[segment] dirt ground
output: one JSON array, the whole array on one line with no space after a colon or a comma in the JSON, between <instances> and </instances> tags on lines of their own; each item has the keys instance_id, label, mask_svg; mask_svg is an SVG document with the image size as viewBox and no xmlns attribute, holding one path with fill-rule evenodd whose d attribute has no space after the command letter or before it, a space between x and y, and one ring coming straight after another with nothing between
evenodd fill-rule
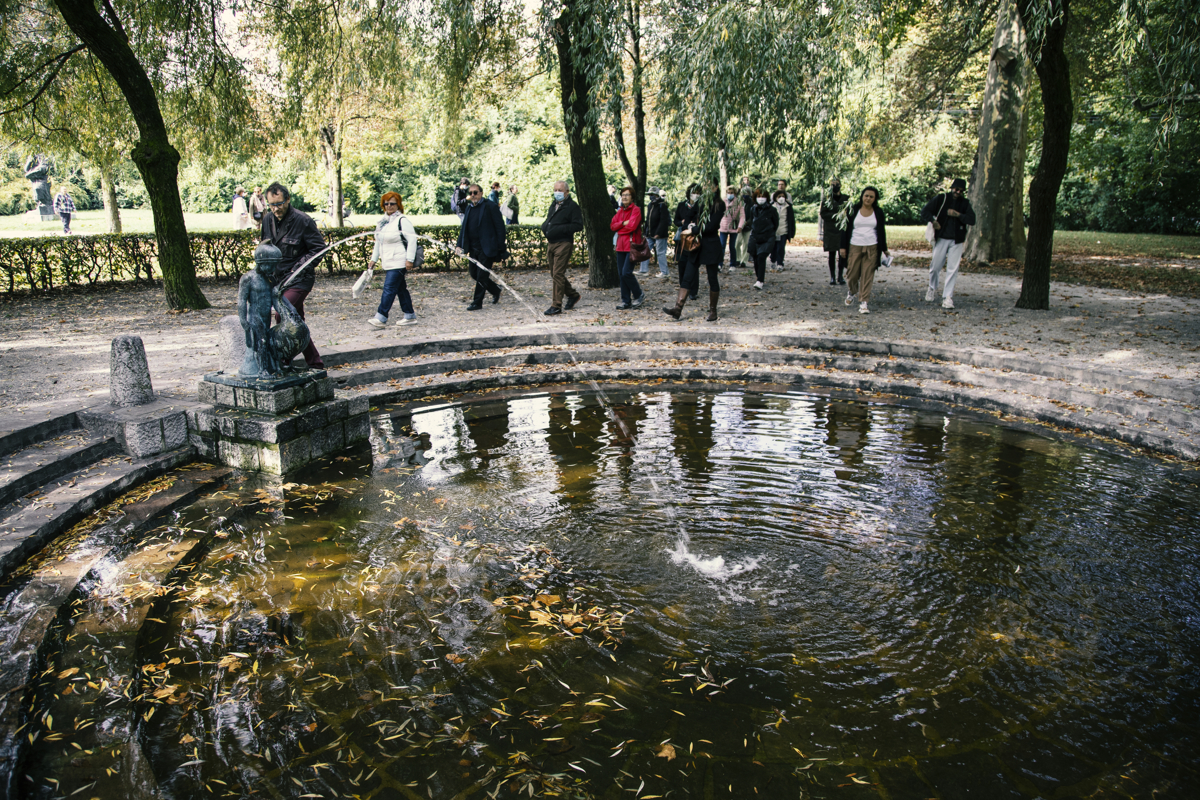
<instances>
[{"instance_id":1,"label":"dirt ground","mask_svg":"<svg viewBox=\"0 0 1200 800\"><path fill-rule=\"evenodd\" d=\"M844 304L845 287L829 285L824 253L813 247L791 247L783 273L769 273L765 291L754 290L752 269L721 275L720 321L706 323L707 289L702 278L701 300L687 305L682 322L673 322L660 308L675 296L676 279L644 278L647 302L641 310L617 311L618 290L586 290L586 274L580 270L570 277L584 298L575 310L550 318L542 313L549 304L550 282L544 271L512 271L502 276L509 288L498 304L467 313L471 284L465 272L417 274L408 278L420 324L376 330L366 323L378 302L381 278L357 301L350 294L353 278L320 276L306 307L309 325L321 351L343 351L401 341L469 334L634 325L645 329L720 328L1002 349L1035 359L1133 369L1177 379L1200 379L1200 300L1118 290L1053 284L1050 311L1026 311L1013 308L1020 289L1018 277L1002 274L960 273L952 312L924 300L927 270L899 265L880 272L867 316ZM174 313L167 310L161 288L122 288L0 301L0 401L6 409L45 413L79 403L96 402L107 393L110 340L118 334L137 334L145 341L155 389L164 396L194 397L199 377L217 367L217 320L235 312L235 284L206 284L204 290L213 307L202 312Z\"/></svg>"}]
</instances>

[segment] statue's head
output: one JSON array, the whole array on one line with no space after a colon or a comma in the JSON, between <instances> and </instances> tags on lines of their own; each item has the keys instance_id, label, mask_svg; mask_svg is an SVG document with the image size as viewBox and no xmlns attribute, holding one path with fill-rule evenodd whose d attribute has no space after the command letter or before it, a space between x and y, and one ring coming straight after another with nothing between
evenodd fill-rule
<instances>
[{"instance_id":1,"label":"statue's head","mask_svg":"<svg viewBox=\"0 0 1200 800\"><path fill-rule=\"evenodd\" d=\"M282 253L277 247L267 240L263 240L256 248L254 254L255 266L257 271L265 276L269 277L273 275L276 267L282 257Z\"/></svg>"}]
</instances>

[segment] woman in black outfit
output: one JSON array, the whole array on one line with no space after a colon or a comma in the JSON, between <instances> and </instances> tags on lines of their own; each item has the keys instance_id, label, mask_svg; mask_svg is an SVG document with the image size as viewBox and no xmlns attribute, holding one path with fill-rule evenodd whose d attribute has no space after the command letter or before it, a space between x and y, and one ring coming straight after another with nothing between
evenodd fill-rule
<instances>
[{"instance_id":1,"label":"woman in black outfit","mask_svg":"<svg viewBox=\"0 0 1200 800\"><path fill-rule=\"evenodd\" d=\"M841 243L841 233L835 218L850 198L841 192L840 180L835 178L830 183L830 188L821 205L820 212L822 223L822 236L823 248L828 254L828 266L831 285L845 284L846 259L838 253ZM836 262L836 278L835 275L835 260Z\"/></svg>"},{"instance_id":2,"label":"woman in black outfit","mask_svg":"<svg viewBox=\"0 0 1200 800\"><path fill-rule=\"evenodd\" d=\"M699 268L702 264L707 271L710 299L710 309L706 319L711 322L718 320L717 307L720 292L719 267L723 252L719 236L719 228L726 209L725 202L721 199L718 184L714 181L709 194L702 203L697 202L699 222L692 223L684 231L700 237L700 245L697 249L683 252L684 260L680 267L680 287L675 307L663 307L664 312L676 319L680 318L683 307L689 296L694 298L698 295Z\"/></svg>"},{"instance_id":3,"label":"woman in black outfit","mask_svg":"<svg viewBox=\"0 0 1200 800\"><path fill-rule=\"evenodd\" d=\"M674 223L676 228L675 239L675 260L677 268L682 269L688 256L681 248L681 234L687 230L690 225L697 223L700 211L698 202L700 198L700 186L693 183L688 189L684 199L677 207L674 217ZM696 299L694 294L691 299Z\"/></svg>"},{"instance_id":4,"label":"woman in black outfit","mask_svg":"<svg viewBox=\"0 0 1200 800\"><path fill-rule=\"evenodd\" d=\"M754 195L754 201L749 228L749 254L753 258L756 280L753 288L761 290L764 286L767 258L774 251L776 235L779 223L779 215L769 200L769 193L762 189L756 189Z\"/></svg>"}]
</instances>

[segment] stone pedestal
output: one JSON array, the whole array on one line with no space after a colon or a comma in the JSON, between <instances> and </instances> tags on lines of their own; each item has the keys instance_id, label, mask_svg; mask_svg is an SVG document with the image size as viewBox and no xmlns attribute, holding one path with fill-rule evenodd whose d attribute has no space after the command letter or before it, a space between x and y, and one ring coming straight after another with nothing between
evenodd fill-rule
<instances>
[{"instance_id":1,"label":"stone pedestal","mask_svg":"<svg viewBox=\"0 0 1200 800\"><path fill-rule=\"evenodd\" d=\"M41 222L48 222L57 221L60 219L51 205L43 204L39 204L37 211Z\"/></svg>"},{"instance_id":2,"label":"stone pedestal","mask_svg":"<svg viewBox=\"0 0 1200 800\"><path fill-rule=\"evenodd\" d=\"M124 408L144 405L155 401L144 345L140 337L132 335L122 335L114 338L111 343L110 358L110 402L113 407Z\"/></svg>"},{"instance_id":3,"label":"stone pedestal","mask_svg":"<svg viewBox=\"0 0 1200 800\"><path fill-rule=\"evenodd\" d=\"M296 374L273 379L244 379L222 372L207 374L199 386L200 407L188 413L189 439L202 457L239 469L281 475L290 473L345 447L368 439L370 429L367 397L336 398L332 381L323 370L307 370Z\"/></svg>"}]
</instances>

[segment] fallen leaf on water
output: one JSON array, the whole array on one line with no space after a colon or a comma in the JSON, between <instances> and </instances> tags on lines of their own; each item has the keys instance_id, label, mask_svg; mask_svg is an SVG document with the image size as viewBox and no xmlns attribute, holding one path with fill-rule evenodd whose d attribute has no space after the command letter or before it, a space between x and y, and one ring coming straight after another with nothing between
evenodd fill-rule
<instances>
[{"instance_id":1,"label":"fallen leaf on water","mask_svg":"<svg viewBox=\"0 0 1200 800\"><path fill-rule=\"evenodd\" d=\"M658 752L656 753L656 757L661 757L665 758L669 761L674 760L676 753L675 749L671 744L667 743L662 745Z\"/></svg>"}]
</instances>

